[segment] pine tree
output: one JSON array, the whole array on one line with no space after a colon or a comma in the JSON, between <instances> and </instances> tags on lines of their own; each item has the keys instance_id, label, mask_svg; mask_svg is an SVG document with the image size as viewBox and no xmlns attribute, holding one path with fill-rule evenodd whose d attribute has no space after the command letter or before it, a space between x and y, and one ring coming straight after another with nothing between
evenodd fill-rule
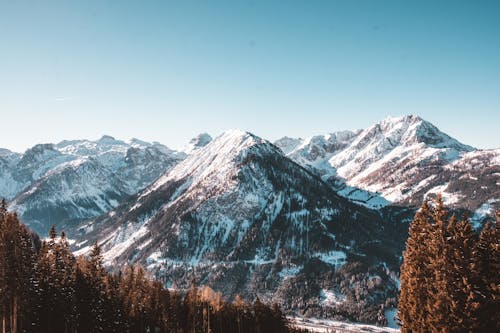
<instances>
[{"instance_id":1,"label":"pine tree","mask_svg":"<svg viewBox=\"0 0 500 333\"><path fill-rule=\"evenodd\" d=\"M17 251L18 270L16 273L18 292L16 303L17 309L15 309L17 315L15 319L17 321L16 326L17 331L30 330L35 329L34 323L36 319L36 309L34 301L36 301L37 291L36 289L38 284L35 268L36 257L31 234L28 229L17 220L17 216L15 216L15 221L17 229Z\"/></svg>"},{"instance_id":2,"label":"pine tree","mask_svg":"<svg viewBox=\"0 0 500 333\"><path fill-rule=\"evenodd\" d=\"M105 273L101 248L97 242L95 242L92 249L89 257L87 275L90 285L91 292L90 308L92 315L92 326L91 332L103 332L106 325L104 320L105 310L105 302L106 298L104 281Z\"/></svg>"},{"instance_id":3,"label":"pine tree","mask_svg":"<svg viewBox=\"0 0 500 333\"><path fill-rule=\"evenodd\" d=\"M8 250L7 247L8 240L7 227L6 216L7 212L5 199L2 199L0 206L0 302L1 306L0 310L1 320L1 324L0 322L2 332L6 332L7 326L7 307L9 296L7 287L8 281L8 273L10 270L9 263L7 259Z\"/></svg>"},{"instance_id":4,"label":"pine tree","mask_svg":"<svg viewBox=\"0 0 500 333\"><path fill-rule=\"evenodd\" d=\"M63 232L60 239L58 241L55 227L53 225L49 232L49 238L48 242L43 242L42 247L38 256L39 291L41 302L40 308L41 332L61 331L69 327L72 321L72 316L71 312L74 289L73 272L74 258L69 249L69 245Z\"/></svg>"},{"instance_id":5,"label":"pine tree","mask_svg":"<svg viewBox=\"0 0 500 333\"><path fill-rule=\"evenodd\" d=\"M428 294L424 288L431 273L429 266L429 255L427 246L430 236L432 216L428 203L424 202L421 208L417 213L409 228L409 237L406 244L406 249L403 255L403 263L401 267L401 292L398 310L398 315L401 322L402 332L424 332L426 328L424 323L427 316L426 308L428 303Z\"/></svg>"},{"instance_id":6,"label":"pine tree","mask_svg":"<svg viewBox=\"0 0 500 333\"><path fill-rule=\"evenodd\" d=\"M81 255L74 266L73 279L75 282L75 302L73 308L73 315L75 331L78 332L91 332L93 328L92 326L94 321L93 319L92 306L94 293L92 289L91 281L88 277L88 270L89 262Z\"/></svg>"},{"instance_id":7,"label":"pine tree","mask_svg":"<svg viewBox=\"0 0 500 333\"><path fill-rule=\"evenodd\" d=\"M234 304L236 310L236 314L237 318L236 318L238 326L238 333L240 333L242 332L243 318L242 319L245 308L245 305L243 301L243 300L239 294L237 294L233 303L233 306Z\"/></svg>"},{"instance_id":8,"label":"pine tree","mask_svg":"<svg viewBox=\"0 0 500 333\"><path fill-rule=\"evenodd\" d=\"M59 321L62 329L67 332L72 325L72 315L71 310L75 292L75 282L73 278L73 272L75 260L70 250L69 245L64 232L62 232L59 241L55 246L53 252L53 268L52 275L57 282L56 287L58 295L58 300L56 303L56 310L60 317Z\"/></svg>"},{"instance_id":9,"label":"pine tree","mask_svg":"<svg viewBox=\"0 0 500 333\"><path fill-rule=\"evenodd\" d=\"M459 332L469 331L473 329L474 321L472 314L478 302L476 294L474 293L473 260L473 254L477 239L476 235L466 217L457 222L452 218L448 227L450 254L446 269L448 274L448 280L447 291L450 297L450 311L448 315L450 319L450 331Z\"/></svg>"},{"instance_id":10,"label":"pine tree","mask_svg":"<svg viewBox=\"0 0 500 333\"><path fill-rule=\"evenodd\" d=\"M188 316L188 321L185 326L189 332L193 332L194 333L200 330L202 325L201 319L201 313L199 291L197 287L194 277L191 281L191 286L188 292L185 297L185 306L188 311L187 318Z\"/></svg>"},{"instance_id":11,"label":"pine tree","mask_svg":"<svg viewBox=\"0 0 500 333\"><path fill-rule=\"evenodd\" d=\"M454 229L449 227L449 222L456 223L455 217L448 221L448 212L444 206L441 196L438 196L432 213L433 223L431 229L430 237L427 243L428 248L430 273L425 282L425 289L428 301L425 308L427 313L424 322L429 330L439 332L444 328L449 327L453 322L449 315L451 303L450 286L450 272L451 246L447 243L451 238L449 231Z\"/></svg>"},{"instance_id":12,"label":"pine tree","mask_svg":"<svg viewBox=\"0 0 500 333\"><path fill-rule=\"evenodd\" d=\"M11 213L7 212L6 203L3 199L0 208L0 291L2 330L15 333L32 328L31 322L33 321L36 310L31 302L34 297L36 284L35 267L35 254L31 234L25 226L20 223L16 213Z\"/></svg>"},{"instance_id":13,"label":"pine tree","mask_svg":"<svg viewBox=\"0 0 500 333\"><path fill-rule=\"evenodd\" d=\"M498 312L500 297L499 260L500 256L498 222L496 227L487 224L478 239L466 217L459 221L453 215L450 219L439 195L433 208L425 203L415 217L410 227L410 232L401 269L401 292L398 308L403 332L481 332L498 331L500 319Z\"/></svg>"},{"instance_id":14,"label":"pine tree","mask_svg":"<svg viewBox=\"0 0 500 333\"><path fill-rule=\"evenodd\" d=\"M495 224L488 223L483 229L480 234L479 240L475 249L474 254L473 272L474 274L475 288L474 292L479 300L473 309L472 316L475 320L475 328L477 332L500 332L500 313L498 310L500 306L500 214L497 212L497 219Z\"/></svg>"}]
</instances>

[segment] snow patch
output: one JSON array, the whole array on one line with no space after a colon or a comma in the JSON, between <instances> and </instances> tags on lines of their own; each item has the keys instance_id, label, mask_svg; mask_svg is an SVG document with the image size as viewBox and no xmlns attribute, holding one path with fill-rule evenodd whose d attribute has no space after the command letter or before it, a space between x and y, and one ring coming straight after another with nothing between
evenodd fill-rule
<instances>
[{"instance_id":1,"label":"snow patch","mask_svg":"<svg viewBox=\"0 0 500 333\"><path fill-rule=\"evenodd\" d=\"M388 327L380 327L372 325L345 322L312 318L287 317L290 321L292 326L299 328L306 329L312 332L324 333L337 332L361 332L384 333L399 333L401 330Z\"/></svg>"},{"instance_id":2,"label":"snow patch","mask_svg":"<svg viewBox=\"0 0 500 333\"><path fill-rule=\"evenodd\" d=\"M493 204L497 202L498 201L494 199L490 199L487 203L485 203L482 205L476 210L471 218L471 221L475 230L479 229L482 227L482 223L484 219L488 216L492 216L494 212L494 209L492 205Z\"/></svg>"},{"instance_id":3,"label":"snow patch","mask_svg":"<svg viewBox=\"0 0 500 333\"><path fill-rule=\"evenodd\" d=\"M333 266L337 269L344 264L345 264L347 257L345 252L341 251L329 251L331 252L317 254L317 258L326 263Z\"/></svg>"},{"instance_id":4,"label":"snow patch","mask_svg":"<svg viewBox=\"0 0 500 333\"><path fill-rule=\"evenodd\" d=\"M320 292L320 296L321 302L322 305L331 306L342 304L343 300L344 301L345 297L342 293L331 290L322 289Z\"/></svg>"},{"instance_id":5,"label":"snow patch","mask_svg":"<svg viewBox=\"0 0 500 333\"><path fill-rule=\"evenodd\" d=\"M297 275L303 268L303 266L291 266L286 268L285 268L280 271L279 275L282 279L286 279Z\"/></svg>"}]
</instances>

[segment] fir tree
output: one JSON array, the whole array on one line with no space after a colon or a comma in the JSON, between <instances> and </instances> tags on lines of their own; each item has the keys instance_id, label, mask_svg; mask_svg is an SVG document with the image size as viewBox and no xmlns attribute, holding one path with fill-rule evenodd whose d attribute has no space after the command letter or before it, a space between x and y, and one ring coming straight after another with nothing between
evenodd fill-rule
<instances>
[{"instance_id":1,"label":"fir tree","mask_svg":"<svg viewBox=\"0 0 500 333\"><path fill-rule=\"evenodd\" d=\"M475 286L474 291L479 301L474 307L472 315L475 320L476 325L474 327L479 332L496 332L500 331L500 302L500 214L497 212L497 219L495 224L488 223L483 229L480 234L479 240L474 251L474 260L473 267Z\"/></svg>"},{"instance_id":2,"label":"fir tree","mask_svg":"<svg viewBox=\"0 0 500 333\"><path fill-rule=\"evenodd\" d=\"M97 242L95 242L90 254L87 269L87 278L90 284L91 294L90 305L90 309L92 316L91 332L104 332L106 324L104 319L106 298L104 281L105 273L103 265L103 260L101 248Z\"/></svg>"},{"instance_id":3,"label":"fir tree","mask_svg":"<svg viewBox=\"0 0 500 333\"><path fill-rule=\"evenodd\" d=\"M426 291L423 287L426 285L428 277L431 273L429 265L429 255L427 246L431 225L432 215L428 203L424 202L410 226L409 233L409 237L406 244L406 249L403 255L403 263L401 267L401 291L398 314L403 332L419 332L425 330L424 322L427 315L426 309L428 302L428 296Z\"/></svg>"},{"instance_id":4,"label":"fir tree","mask_svg":"<svg viewBox=\"0 0 500 333\"><path fill-rule=\"evenodd\" d=\"M498 331L500 319L498 312L500 298L499 261L500 256L498 227L487 225L483 230L478 240L469 222L465 217L459 221L454 216L450 217L439 195L433 208L425 203L412 222L401 269L401 291L398 312L403 332L488 332Z\"/></svg>"}]
</instances>

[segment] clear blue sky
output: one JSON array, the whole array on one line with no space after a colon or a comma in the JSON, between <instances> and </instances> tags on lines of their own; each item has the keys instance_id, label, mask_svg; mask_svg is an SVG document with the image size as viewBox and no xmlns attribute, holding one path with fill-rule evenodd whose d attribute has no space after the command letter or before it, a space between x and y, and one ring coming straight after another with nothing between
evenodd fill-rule
<instances>
[{"instance_id":1,"label":"clear blue sky","mask_svg":"<svg viewBox=\"0 0 500 333\"><path fill-rule=\"evenodd\" d=\"M0 146L20 151L38 142L53 142L73 138L99 138L103 133L124 139L133 137L159 141L177 149L199 132L217 134L226 129L239 127L269 139L275 139L285 135L300 137L346 129L363 128L389 116L418 114L465 143L481 148L500 147L500 1L314 1L201 1L12 1L0 0Z\"/></svg>"}]
</instances>

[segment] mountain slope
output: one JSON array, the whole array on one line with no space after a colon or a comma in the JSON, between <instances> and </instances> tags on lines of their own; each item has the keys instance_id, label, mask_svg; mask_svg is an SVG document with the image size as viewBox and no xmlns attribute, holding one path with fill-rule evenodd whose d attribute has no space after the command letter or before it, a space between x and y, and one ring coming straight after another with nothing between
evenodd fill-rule
<instances>
[{"instance_id":1,"label":"mountain slope","mask_svg":"<svg viewBox=\"0 0 500 333\"><path fill-rule=\"evenodd\" d=\"M343 196L370 207L378 208L393 204L417 208L425 197L434 195L439 192L444 192L445 203L457 208L463 208L473 212L488 202L498 209L500 176L498 158L498 150L478 150L463 144L443 133L433 125L417 116L406 116L397 118L389 118L365 130L335 133L324 136L317 136L306 140L285 138L275 142L288 156L298 163L318 174ZM462 186L456 180L463 179L469 174L477 178L477 182ZM471 160L481 161L481 168L472 166ZM476 200L467 200L472 196L481 198Z\"/></svg>"},{"instance_id":2,"label":"mountain slope","mask_svg":"<svg viewBox=\"0 0 500 333\"><path fill-rule=\"evenodd\" d=\"M358 206L339 196L319 178L284 156L276 146L249 133L238 131L228 131L188 157L162 176L149 187L109 213L81 227L78 253L86 252L92 241L97 240L102 244L106 262L116 268L127 262L141 262L168 285L187 287L191 276L196 277L199 283L207 284L229 296L239 293L252 300L257 294L261 299L278 301L294 311L307 311L306 300L312 304L324 304L310 311L320 312L324 308L347 307L355 300L354 283L370 278L369 269L387 283L367 292L366 303L356 311L358 317L363 312L372 315L388 295L396 294L396 285L389 275L390 267L396 269L403 243L404 225L383 220L377 212ZM352 289L348 282L342 293L330 278L335 277L340 281L352 277L351 265L357 267L359 275L352 279ZM344 293L345 300L337 303L319 302L326 294ZM295 288L308 282L310 287Z\"/></svg>"},{"instance_id":3,"label":"mountain slope","mask_svg":"<svg viewBox=\"0 0 500 333\"><path fill-rule=\"evenodd\" d=\"M0 149L0 192L5 198L10 199L14 197L21 189L19 188L22 186L19 182L14 179L14 167L18 162L21 157L21 155L10 151L6 149Z\"/></svg>"},{"instance_id":4,"label":"mountain slope","mask_svg":"<svg viewBox=\"0 0 500 333\"><path fill-rule=\"evenodd\" d=\"M108 136L104 136L97 141L81 140L63 141L57 144L45 144L37 145L22 154L16 154L3 151L0 157L0 195L10 200L10 207L16 210L27 224L39 233L45 234L53 223L61 227L68 227L82 220L98 216L117 206L125 198L136 193L148 185L164 172L184 158L185 154L173 151L158 143L149 143L135 139L127 143Z\"/></svg>"},{"instance_id":5,"label":"mountain slope","mask_svg":"<svg viewBox=\"0 0 500 333\"><path fill-rule=\"evenodd\" d=\"M118 179L113 172L105 168L94 159L90 158L83 158L65 163L61 165L33 183L26 191L17 196L11 204L23 220L28 221L32 229L46 232L52 224L57 225L59 229L64 229L69 227L68 223L75 223L79 221L101 215L115 207L128 195L125 184Z\"/></svg>"}]
</instances>

